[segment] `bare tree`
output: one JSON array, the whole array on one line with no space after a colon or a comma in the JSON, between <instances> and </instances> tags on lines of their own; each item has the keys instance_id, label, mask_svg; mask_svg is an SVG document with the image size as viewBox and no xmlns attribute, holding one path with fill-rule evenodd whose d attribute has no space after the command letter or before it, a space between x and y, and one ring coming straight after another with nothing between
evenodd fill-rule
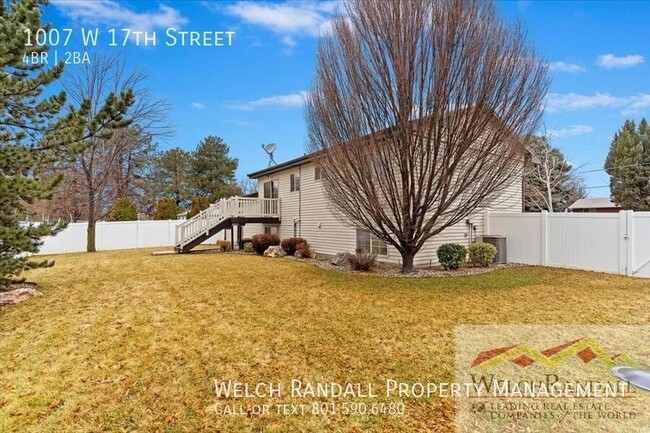
<instances>
[{"instance_id":1,"label":"bare tree","mask_svg":"<svg viewBox=\"0 0 650 433\"><path fill-rule=\"evenodd\" d=\"M527 141L527 148L531 156L531 162L527 167L525 175L525 210L530 211L548 210L550 212L562 212L577 199L586 197L587 193L583 180L577 172L583 166L575 167L567 160L559 149L550 145L547 138L543 137L530 137Z\"/></svg>"},{"instance_id":2,"label":"bare tree","mask_svg":"<svg viewBox=\"0 0 650 433\"><path fill-rule=\"evenodd\" d=\"M106 217L111 211L113 202L122 195L127 195L127 190L134 175L131 156L145 145L149 147L152 137L164 139L171 136L173 130L167 119L168 103L162 99L155 98L146 87L147 75L143 70L128 69L121 57L98 54L92 59L91 63L66 80L66 89L71 98L78 103L85 100L90 101L90 119L103 109L107 98L111 95L131 91L134 97L125 117L125 122L108 136L90 138L86 141L84 151L78 155L78 166L84 174L86 182L88 230L87 237L87 252L95 251L95 228L96 222Z\"/></svg>"},{"instance_id":3,"label":"bare tree","mask_svg":"<svg viewBox=\"0 0 650 433\"><path fill-rule=\"evenodd\" d=\"M493 2L473 0L411 0L405 1L351 0L347 5L345 18L334 19L331 33L323 37L318 50L315 82L306 103L309 138L308 146L322 172L324 188L335 213L349 224L366 229L398 250L402 257L403 272L413 272L414 258L425 242L446 228L461 221L478 208L486 205L512 183L520 179L525 149L518 137L530 134L538 125L544 98L548 87L547 68L538 58L518 25L510 26L498 19Z\"/></svg>"}]
</instances>

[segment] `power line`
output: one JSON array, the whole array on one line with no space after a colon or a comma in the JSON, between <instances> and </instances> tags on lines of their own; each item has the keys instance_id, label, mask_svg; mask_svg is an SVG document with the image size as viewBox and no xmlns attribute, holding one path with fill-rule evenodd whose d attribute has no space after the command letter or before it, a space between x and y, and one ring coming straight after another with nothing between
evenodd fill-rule
<instances>
[{"instance_id":1,"label":"power line","mask_svg":"<svg viewBox=\"0 0 650 433\"><path fill-rule=\"evenodd\" d=\"M635 167L650 166L650 162L645 163L633 164L617 166L613 167L609 167L609 169L613 169L626 168ZM575 173L579 174L596 172L605 171L605 167L600 169L596 169L583 171L578 171Z\"/></svg>"}]
</instances>

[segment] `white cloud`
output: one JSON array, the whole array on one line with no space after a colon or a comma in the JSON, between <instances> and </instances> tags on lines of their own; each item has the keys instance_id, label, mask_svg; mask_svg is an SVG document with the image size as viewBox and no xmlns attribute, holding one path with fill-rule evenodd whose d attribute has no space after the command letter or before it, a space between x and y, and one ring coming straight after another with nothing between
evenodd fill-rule
<instances>
[{"instance_id":1,"label":"white cloud","mask_svg":"<svg viewBox=\"0 0 650 433\"><path fill-rule=\"evenodd\" d=\"M638 94L631 98L631 103L630 108L635 109L645 108L650 107L650 94Z\"/></svg>"},{"instance_id":2,"label":"white cloud","mask_svg":"<svg viewBox=\"0 0 650 433\"><path fill-rule=\"evenodd\" d=\"M641 109L650 107L650 94L641 93L636 95L625 97L619 97L604 93L597 93L593 95L584 95L573 93L564 94L550 93L547 98L546 103L546 112L573 111L596 108L623 108L622 114L633 114L642 112Z\"/></svg>"},{"instance_id":3,"label":"white cloud","mask_svg":"<svg viewBox=\"0 0 650 433\"><path fill-rule=\"evenodd\" d=\"M304 91L285 95L279 95L262 98L242 103L228 105L230 108L250 111L258 108L271 107L287 108L296 107L301 107L303 104L308 92Z\"/></svg>"},{"instance_id":4,"label":"white cloud","mask_svg":"<svg viewBox=\"0 0 650 433\"><path fill-rule=\"evenodd\" d=\"M609 69L618 68L626 68L635 66L642 63L644 61L644 57L640 55L630 55L618 57L612 54L607 54L598 56L597 64L602 67Z\"/></svg>"},{"instance_id":5,"label":"white cloud","mask_svg":"<svg viewBox=\"0 0 650 433\"><path fill-rule=\"evenodd\" d=\"M549 63L549 70L554 71L572 73L586 72L588 70L580 65L559 61Z\"/></svg>"},{"instance_id":6,"label":"white cloud","mask_svg":"<svg viewBox=\"0 0 650 433\"><path fill-rule=\"evenodd\" d=\"M562 138L572 136L581 135L593 132L594 128L584 125L572 125L567 128L564 128L550 132L550 136L553 138Z\"/></svg>"},{"instance_id":7,"label":"white cloud","mask_svg":"<svg viewBox=\"0 0 650 433\"><path fill-rule=\"evenodd\" d=\"M205 109L205 104L204 104L200 102L191 102L191 107L197 109Z\"/></svg>"},{"instance_id":8,"label":"white cloud","mask_svg":"<svg viewBox=\"0 0 650 433\"><path fill-rule=\"evenodd\" d=\"M547 98L546 107L546 112L569 111L573 111L601 107L615 107L624 105L627 101L626 98L615 97L606 93L597 93L593 95L584 95L573 93L564 94L550 93Z\"/></svg>"},{"instance_id":9,"label":"white cloud","mask_svg":"<svg viewBox=\"0 0 650 433\"><path fill-rule=\"evenodd\" d=\"M342 1L310 1L275 3L244 1L225 7L226 13L239 18L247 23L260 26L270 30L282 36L282 42L291 47L296 46L296 40L290 36L298 36L317 37L329 28L331 20L334 14L341 9Z\"/></svg>"},{"instance_id":10,"label":"white cloud","mask_svg":"<svg viewBox=\"0 0 650 433\"><path fill-rule=\"evenodd\" d=\"M90 25L102 25L119 26L123 28L129 28L133 31L151 31L158 28L179 27L188 23L188 19L182 16L178 10L163 4L159 5L158 10L153 12L137 12L114 0L99 0L95 1L79 0L50 0L66 17Z\"/></svg>"}]
</instances>

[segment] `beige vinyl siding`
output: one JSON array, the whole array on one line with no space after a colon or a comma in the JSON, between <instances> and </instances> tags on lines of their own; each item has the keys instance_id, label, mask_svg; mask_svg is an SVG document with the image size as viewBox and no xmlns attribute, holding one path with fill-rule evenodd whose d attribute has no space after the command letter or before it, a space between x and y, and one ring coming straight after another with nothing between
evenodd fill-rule
<instances>
[{"instance_id":1,"label":"beige vinyl siding","mask_svg":"<svg viewBox=\"0 0 650 433\"><path fill-rule=\"evenodd\" d=\"M288 168L277 173L262 176L258 180L258 190L263 194L263 183L274 179L279 179L279 197L281 201L281 223L278 231L281 238L294 236L294 220L296 220L296 234L306 239L317 253L332 255L341 252L354 252L356 248L356 227L350 224L345 224L336 217L330 208L320 180L315 180L315 165L309 161L297 167ZM470 238L470 229L466 222L462 221L429 240L416 256L415 261L416 266L438 265L436 251L441 244L453 242L469 246ZM477 229L472 235L473 240L479 239L484 233L484 209L494 210L522 212L522 180L518 178L498 197L488 206L478 210L470 216ZM387 255L377 257L382 262L401 263L401 256L394 247L389 245ZM290 191L290 174L300 174L300 191ZM257 224L245 228L245 233L259 227L259 232L263 232L263 226Z\"/></svg>"}]
</instances>

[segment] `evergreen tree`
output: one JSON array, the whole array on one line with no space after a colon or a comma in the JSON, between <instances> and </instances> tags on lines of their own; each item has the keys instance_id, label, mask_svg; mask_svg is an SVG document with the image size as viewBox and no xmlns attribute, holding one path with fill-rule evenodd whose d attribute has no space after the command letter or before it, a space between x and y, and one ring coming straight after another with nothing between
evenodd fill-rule
<instances>
[{"instance_id":1,"label":"evergreen tree","mask_svg":"<svg viewBox=\"0 0 650 433\"><path fill-rule=\"evenodd\" d=\"M137 221L137 210L134 202L128 197L122 197L117 199L109 217L109 221Z\"/></svg>"},{"instance_id":2,"label":"evergreen tree","mask_svg":"<svg viewBox=\"0 0 650 433\"><path fill-rule=\"evenodd\" d=\"M153 181L159 185L158 190L165 196L173 198L177 206L183 207L188 204L190 197L190 187L189 182L191 170L191 153L177 147L164 152L156 159L154 170Z\"/></svg>"},{"instance_id":3,"label":"evergreen tree","mask_svg":"<svg viewBox=\"0 0 650 433\"><path fill-rule=\"evenodd\" d=\"M0 2L0 263L0 288L17 277L22 270L38 267L52 266L52 261L28 261L23 253L36 253L42 243L40 237L56 233L64 227L59 224L20 225L20 217L25 214L27 206L36 200L50 198L63 177L59 175L42 178L41 170L44 166L73 152L83 133L88 104L84 100L79 110L72 110L62 113L67 98L63 92L47 97L42 96L45 88L61 77L63 70L63 63L49 68L42 63L30 63L23 60L37 57L48 51L48 47L27 46L27 29L34 35L39 28L50 28L41 24L41 6L44 2L36 0L25 0L21 2Z\"/></svg>"},{"instance_id":4,"label":"evergreen tree","mask_svg":"<svg viewBox=\"0 0 650 433\"><path fill-rule=\"evenodd\" d=\"M210 202L214 202L219 199L232 195L233 188L236 184L235 172L238 166L238 159L229 157L229 148L220 137L213 136L209 136L200 142L196 149L192 154L190 184L195 195L202 196L207 196Z\"/></svg>"},{"instance_id":5,"label":"evergreen tree","mask_svg":"<svg viewBox=\"0 0 650 433\"><path fill-rule=\"evenodd\" d=\"M537 212L545 209L551 212L563 212L570 205L578 199L586 197L586 191L582 178L577 175L573 167L566 159L561 150L550 145L545 137L531 137L528 141L527 147L531 155L531 161L525 174L524 181L524 206L526 212Z\"/></svg>"},{"instance_id":6,"label":"evergreen tree","mask_svg":"<svg viewBox=\"0 0 650 433\"><path fill-rule=\"evenodd\" d=\"M643 118L637 128L633 120L626 120L623 126L614 136L605 164L605 170L610 176L610 189L613 201L622 208L638 211L650 211L650 128L645 118Z\"/></svg>"},{"instance_id":7,"label":"evergreen tree","mask_svg":"<svg viewBox=\"0 0 650 433\"><path fill-rule=\"evenodd\" d=\"M203 196L192 197L191 208L187 215L187 219L191 218L210 206L210 203L207 197Z\"/></svg>"},{"instance_id":8,"label":"evergreen tree","mask_svg":"<svg viewBox=\"0 0 650 433\"><path fill-rule=\"evenodd\" d=\"M154 220L169 220L176 219L179 212L179 209L176 202L173 198L163 198L158 202L154 216Z\"/></svg>"}]
</instances>

